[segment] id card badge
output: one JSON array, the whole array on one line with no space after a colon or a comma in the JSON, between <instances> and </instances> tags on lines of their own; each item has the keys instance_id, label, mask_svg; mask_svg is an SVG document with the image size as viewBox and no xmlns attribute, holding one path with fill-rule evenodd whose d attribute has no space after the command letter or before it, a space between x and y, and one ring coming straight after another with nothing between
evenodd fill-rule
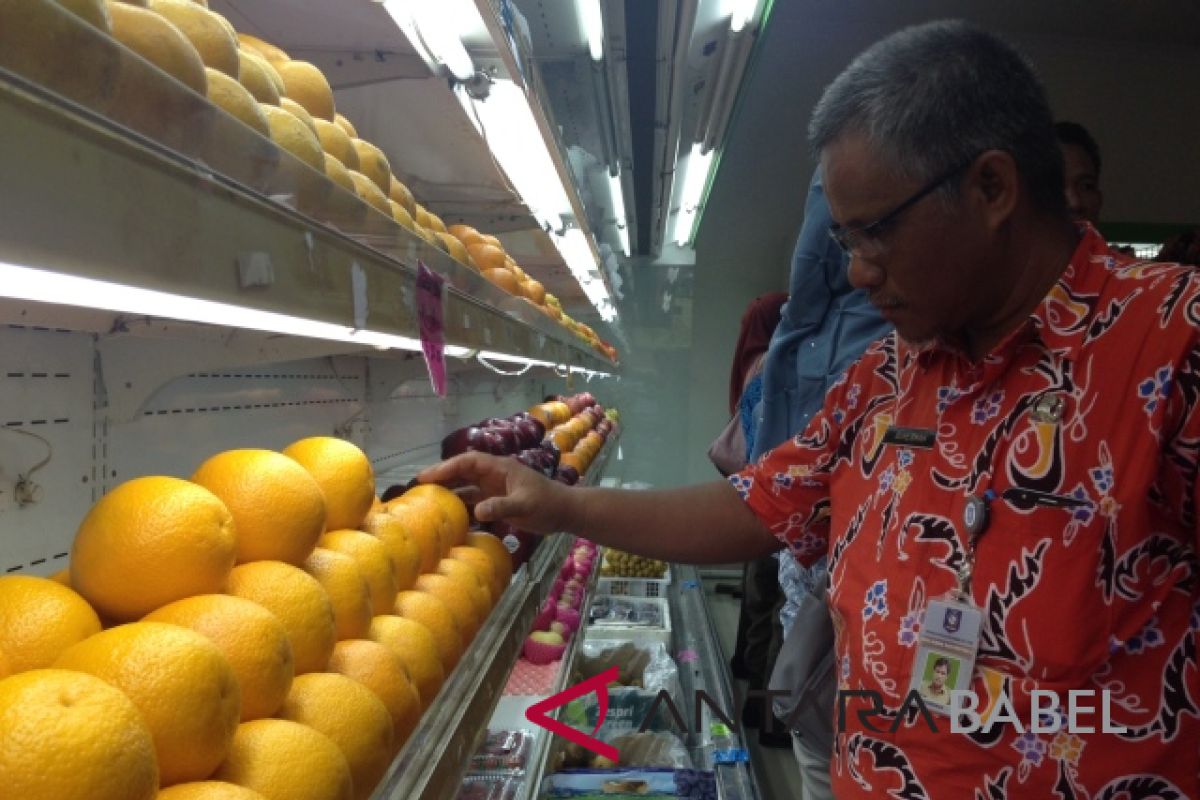
<instances>
[{"instance_id":1,"label":"id card badge","mask_svg":"<svg viewBox=\"0 0 1200 800\"><path fill-rule=\"evenodd\" d=\"M970 602L957 596L932 599L926 608L917 642L917 648L909 690L916 691L930 710L945 715L950 715L951 692L969 690L980 639L982 611Z\"/></svg>"}]
</instances>

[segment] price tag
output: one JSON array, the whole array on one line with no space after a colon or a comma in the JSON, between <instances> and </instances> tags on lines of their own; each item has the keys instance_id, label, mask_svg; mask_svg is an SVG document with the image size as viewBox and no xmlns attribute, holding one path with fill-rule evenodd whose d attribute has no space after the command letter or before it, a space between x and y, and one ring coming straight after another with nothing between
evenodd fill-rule
<instances>
[{"instance_id":1,"label":"price tag","mask_svg":"<svg viewBox=\"0 0 1200 800\"><path fill-rule=\"evenodd\" d=\"M423 352L434 391L440 397L446 397L446 368L444 350L444 325L443 321L444 301L444 279L427 268L419 259L416 283L416 294L419 331Z\"/></svg>"},{"instance_id":2,"label":"price tag","mask_svg":"<svg viewBox=\"0 0 1200 800\"><path fill-rule=\"evenodd\" d=\"M680 663L693 663L699 660L699 654L693 649L686 649L677 653L677 661Z\"/></svg>"}]
</instances>

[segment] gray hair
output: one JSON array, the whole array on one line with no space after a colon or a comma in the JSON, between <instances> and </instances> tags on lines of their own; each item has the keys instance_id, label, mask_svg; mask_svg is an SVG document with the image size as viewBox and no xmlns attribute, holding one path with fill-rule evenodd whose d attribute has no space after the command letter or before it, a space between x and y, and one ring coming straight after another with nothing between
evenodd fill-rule
<instances>
[{"instance_id":1,"label":"gray hair","mask_svg":"<svg viewBox=\"0 0 1200 800\"><path fill-rule=\"evenodd\" d=\"M908 28L891 35L864 51L827 87L812 116L809 129L810 143L817 154L847 133L864 133L898 177L925 182L993 148L1011 153L1035 205L1046 212L1065 213L1063 157L1055 137L1053 119L1043 87L1024 58L1002 39L961 21L941 21ZM943 197L956 197L958 188L952 181Z\"/></svg>"}]
</instances>

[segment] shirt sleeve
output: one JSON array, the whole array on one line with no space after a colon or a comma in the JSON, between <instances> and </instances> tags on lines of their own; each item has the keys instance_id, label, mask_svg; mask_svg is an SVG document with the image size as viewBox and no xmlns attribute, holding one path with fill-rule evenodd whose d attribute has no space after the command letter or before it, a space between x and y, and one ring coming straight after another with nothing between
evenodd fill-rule
<instances>
[{"instance_id":1,"label":"shirt sleeve","mask_svg":"<svg viewBox=\"0 0 1200 800\"><path fill-rule=\"evenodd\" d=\"M1195 346L1188 353L1171 378L1163 446L1163 457L1158 483L1162 504L1175 515L1181 524L1192 531L1192 545L1200 550L1200 521L1197 511L1200 506L1200 346Z\"/></svg>"},{"instance_id":2,"label":"shirt sleeve","mask_svg":"<svg viewBox=\"0 0 1200 800\"><path fill-rule=\"evenodd\" d=\"M870 405L865 399L879 395L867 388L881 363L894 355L894 337L889 337L872 346L863 357L840 378L827 395L823 407L813 418L803 432L763 455L761 459L729 477L729 481L754 513L773 534L782 541L800 564L810 567L828 552L830 538L830 488L832 474L839 464L850 460L855 438Z\"/></svg>"}]
</instances>

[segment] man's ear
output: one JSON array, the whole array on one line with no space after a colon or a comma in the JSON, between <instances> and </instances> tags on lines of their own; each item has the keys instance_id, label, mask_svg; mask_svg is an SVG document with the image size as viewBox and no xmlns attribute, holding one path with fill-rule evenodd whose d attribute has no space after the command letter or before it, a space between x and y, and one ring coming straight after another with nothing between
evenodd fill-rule
<instances>
[{"instance_id":1,"label":"man's ear","mask_svg":"<svg viewBox=\"0 0 1200 800\"><path fill-rule=\"evenodd\" d=\"M1007 222L1012 215L1023 188L1015 161L1010 153L1000 150L989 150L979 156L970 167L964 187L964 191L973 205L980 210L984 224L990 230L997 229Z\"/></svg>"}]
</instances>

